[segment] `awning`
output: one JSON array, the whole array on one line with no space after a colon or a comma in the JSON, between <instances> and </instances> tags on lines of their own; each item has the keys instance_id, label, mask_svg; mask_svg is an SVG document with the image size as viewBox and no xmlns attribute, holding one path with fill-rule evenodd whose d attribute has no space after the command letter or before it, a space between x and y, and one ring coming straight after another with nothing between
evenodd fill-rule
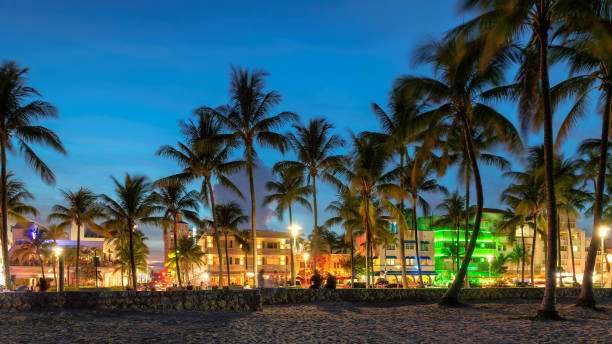
<instances>
[{"instance_id":1,"label":"awning","mask_svg":"<svg viewBox=\"0 0 612 344\"><path fill-rule=\"evenodd\" d=\"M387 259L397 259L397 257L395 256L386 256Z\"/></svg>"}]
</instances>

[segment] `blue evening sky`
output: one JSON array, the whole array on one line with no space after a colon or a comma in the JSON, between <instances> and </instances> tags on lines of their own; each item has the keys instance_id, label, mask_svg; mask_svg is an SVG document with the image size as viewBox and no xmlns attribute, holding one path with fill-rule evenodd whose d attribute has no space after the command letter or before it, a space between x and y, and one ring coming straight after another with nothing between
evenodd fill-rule
<instances>
[{"instance_id":1,"label":"blue evening sky","mask_svg":"<svg viewBox=\"0 0 612 344\"><path fill-rule=\"evenodd\" d=\"M303 122L314 117L325 116L336 125L338 133L346 136L349 129L354 132L377 129L377 123L370 110L371 101L386 105L391 82L400 74L426 73L428 69L412 67L409 56L416 45L438 36L464 20L454 2L446 0L414 1L318 1L298 2L276 1L103 1L0 1L0 59L15 60L30 70L30 84L42 91L44 99L59 107L61 119L44 123L60 135L68 151L67 158L41 148L37 150L57 174L56 186L46 186L18 158L10 157L9 168L28 184L44 217L52 204L61 201L58 189L74 189L85 186L99 193L112 193L111 175L122 178L125 172L145 174L155 179L177 171L176 164L153 155L162 144L173 144L180 139L176 120L188 118L192 110L201 105L217 106L227 102L229 65L262 68L270 72L267 88L278 90L283 96L283 102L275 111L289 110L299 114ZM485 207L499 207L499 194L507 182L500 179L500 172L484 168ZM586 137L596 137L599 133L599 117L593 116L580 126L566 145L567 154L573 154L577 142ZM262 163L256 180L260 193L275 161L293 158L268 150L260 150ZM258 212L260 226L283 231L288 221L281 222L273 217L269 208L260 206ZM146 228L153 259L161 259L161 229ZM303 209L297 209L296 220L309 232L312 227L312 216ZM334 197L334 189L323 185L319 202L321 211ZM451 190L457 187L455 171L441 180ZM502 105L499 109L511 119L516 118L514 105ZM552 81L558 80L566 74L556 69ZM529 137L529 144L540 143L539 135ZM593 225L582 220L582 228L589 229ZM441 197L432 195L431 200L434 206ZM241 187L248 185L245 180L236 180Z\"/></svg>"}]
</instances>

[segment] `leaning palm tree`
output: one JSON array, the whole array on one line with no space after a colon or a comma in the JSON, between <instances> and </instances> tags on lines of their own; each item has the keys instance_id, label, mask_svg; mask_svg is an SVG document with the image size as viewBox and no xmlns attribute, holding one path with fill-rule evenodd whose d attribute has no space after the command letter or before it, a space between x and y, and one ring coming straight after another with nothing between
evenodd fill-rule
<instances>
[{"instance_id":1,"label":"leaning palm tree","mask_svg":"<svg viewBox=\"0 0 612 344\"><path fill-rule=\"evenodd\" d=\"M221 121L217 115L224 111L224 106L214 109L204 106L195 110L196 121L191 120L178 122L186 142L179 142L176 147L165 145L160 148L156 154L176 161L183 169L180 173L167 177L161 180L175 180L185 183L201 179L200 197L205 205L210 206L211 210L216 207L213 186L213 180L217 180L220 185L243 198L241 191L234 185L227 176L244 167L244 161L230 159L235 143L234 136L224 133ZM213 230L218 234L215 211L211 211L213 220ZM165 236L167 228L163 227Z\"/></svg>"},{"instance_id":2,"label":"leaning palm tree","mask_svg":"<svg viewBox=\"0 0 612 344\"><path fill-rule=\"evenodd\" d=\"M484 64L480 58L486 42L482 40L468 40L463 36L450 38L440 43L435 43L423 46L417 54L417 61L430 63L435 73L435 78L408 76L397 79L395 92L409 98L426 99L434 108L416 117L415 122L426 123L431 134L424 136L423 148L428 149L441 137L450 136L457 126L462 133L476 192L476 211L472 234L457 277L441 300L441 304L458 305L458 294L466 275L479 232L484 202L481 177L478 162L478 156L473 144L474 128L486 128L494 132L500 142L505 143L510 150L519 150L522 146L517 132L511 122L488 105L487 102L498 97L500 92L500 86L504 80L504 69L508 60L505 54L498 54ZM479 70L479 64L483 64Z\"/></svg>"},{"instance_id":3,"label":"leaning palm tree","mask_svg":"<svg viewBox=\"0 0 612 344\"><path fill-rule=\"evenodd\" d=\"M135 228L140 223L160 223L152 215L163 210L156 203L157 198L151 193L152 189L151 184L145 176L133 176L128 173L126 173L123 183L111 176L114 185L115 199L105 194L100 196L104 204L104 210L108 218L104 226L119 228L127 236L128 240L129 265L130 269L131 285L134 290L137 290L137 271L138 265L136 247Z\"/></svg>"},{"instance_id":4,"label":"leaning palm tree","mask_svg":"<svg viewBox=\"0 0 612 344\"><path fill-rule=\"evenodd\" d=\"M293 221L292 208L294 204L299 204L308 210L312 210L310 203L306 198L311 192L311 188L304 184L304 177L300 175L296 175L285 169L279 169L275 171L279 177L279 181L270 181L266 183L266 189L271 192L264 199L264 204L276 203L275 211L279 219L282 220L285 210L288 210L290 228L293 226ZM292 260L291 267L292 284L295 285L295 264ZM291 240L290 243L293 260L294 254L293 240Z\"/></svg>"},{"instance_id":5,"label":"leaning palm tree","mask_svg":"<svg viewBox=\"0 0 612 344\"><path fill-rule=\"evenodd\" d=\"M481 54L483 58L480 64L480 70L493 57L500 47L512 43L526 43L522 51L521 66L517 77L520 87L519 115L523 128L543 129L545 167L544 171L546 186L548 237L548 244L545 293L537 317L547 319L558 319L558 314L555 308L556 262L557 251L556 246L557 234L557 205L554 182L553 127L553 106L551 102L551 91L549 81L549 48L554 39L561 36L550 31L561 28L560 32L572 32L588 30L601 31L596 11L605 8L609 5L601 6L602 2L597 0L574 1L570 0L536 0L512 1L490 0L463 0L465 9L477 11L478 17L462 25L456 31L474 30L484 38L486 44ZM610 40L606 38L604 46L610 44Z\"/></svg>"},{"instance_id":6,"label":"leaning palm tree","mask_svg":"<svg viewBox=\"0 0 612 344\"><path fill-rule=\"evenodd\" d=\"M341 155L334 154L334 150L344 145L344 140L338 135L331 133L333 125L323 118L310 119L307 126L297 124L293 126L296 132L287 134L292 147L297 155L297 161L286 161L277 163L276 167L299 173L307 177L307 181L312 187L312 203L314 219L313 235L316 239L318 224L317 189L317 178L322 177L331 172L340 164L343 158ZM313 266L317 267L317 240L314 241L312 246L313 260Z\"/></svg>"},{"instance_id":7,"label":"leaning palm tree","mask_svg":"<svg viewBox=\"0 0 612 344\"><path fill-rule=\"evenodd\" d=\"M297 115L290 112L282 112L276 115L270 115L272 108L281 102L281 95L275 91L265 92L265 77L269 74L261 70L251 70L233 67L230 79L230 95L231 101L228 111L217 113L224 125L235 137L244 148L244 159L246 163L246 171L249 181L251 204L251 220L252 242L257 243L256 226L256 205L253 176L253 170L256 166L257 153L255 143L260 145L274 148L284 153L288 147L289 143L286 137L275 131L283 125L297 119ZM257 275L257 245L253 243L253 272ZM255 278L255 287L257 283Z\"/></svg>"},{"instance_id":8,"label":"leaning palm tree","mask_svg":"<svg viewBox=\"0 0 612 344\"><path fill-rule=\"evenodd\" d=\"M156 218L158 223L172 227L175 264L179 286L182 287L179 256L178 249L178 232L179 222L184 218L195 223L199 221L198 213L199 204L198 193L195 191L187 191L183 184L175 180L165 180L167 181L158 182L157 187L158 191L151 194L151 198L156 208L162 215Z\"/></svg>"},{"instance_id":9,"label":"leaning palm tree","mask_svg":"<svg viewBox=\"0 0 612 344\"><path fill-rule=\"evenodd\" d=\"M219 227L225 239L225 257L227 272L227 279L228 287L231 285L230 280L229 253L228 252L228 235L236 233L240 224L248 221L248 216L244 215L242 209L238 203L234 202L230 202L226 204L218 204L215 209ZM221 263L221 254L219 260Z\"/></svg>"},{"instance_id":10,"label":"leaning palm tree","mask_svg":"<svg viewBox=\"0 0 612 344\"><path fill-rule=\"evenodd\" d=\"M106 234L95 221L104 218L105 215L101 206L98 202L98 196L88 189L80 187L77 191L61 191L64 200L64 204L57 204L52 207L52 213L48 216L48 220L53 221L58 221L58 227L64 230L70 229L73 224L77 226L77 241L75 263L75 273L76 287L79 288L79 261L81 232L88 228L102 234Z\"/></svg>"},{"instance_id":11,"label":"leaning palm tree","mask_svg":"<svg viewBox=\"0 0 612 344\"><path fill-rule=\"evenodd\" d=\"M460 231L461 223L464 216L464 197L461 196L457 190L455 190L435 208L445 213L444 214L441 219L435 222L436 227L442 225L451 227L456 233L456 238L455 243L459 246ZM456 256L457 272L459 269L459 250Z\"/></svg>"},{"instance_id":12,"label":"leaning palm tree","mask_svg":"<svg viewBox=\"0 0 612 344\"><path fill-rule=\"evenodd\" d=\"M22 153L26 161L40 176L45 183L54 184L55 177L51 169L43 162L29 144L36 143L49 147L60 153L65 154L65 150L57 134L48 128L38 125L37 121L41 120L58 117L56 108L49 103L41 100L30 100L34 97L40 97L40 93L36 89L26 85L28 69L22 68L16 63L12 61L4 61L0 67L0 184L2 211L1 209L2 225L0 233L0 240L2 244L2 256L5 260L4 269L4 278L8 288L11 288L10 268L8 262L8 235L9 197L7 184L8 180L7 165L7 152L16 153L17 150Z\"/></svg>"}]
</instances>

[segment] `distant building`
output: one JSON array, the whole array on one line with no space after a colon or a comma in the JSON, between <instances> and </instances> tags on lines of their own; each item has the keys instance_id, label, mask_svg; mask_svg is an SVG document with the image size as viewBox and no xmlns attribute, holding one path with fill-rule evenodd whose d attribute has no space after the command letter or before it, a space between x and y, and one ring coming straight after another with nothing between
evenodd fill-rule
<instances>
[{"instance_id":1,"label":"distant building","mask_svg":"<svg viewBox=\"0 0 612 344\"><path fill-rule=\"evenodd\" d=\"M182 237L187 236L191 236L193 233L190 231L188 222L183 221L182 217L179 213L177 220L178 220L177 227L177 240ZM173 228L169 228L166 233L164 237L164 263L166 263L168 258L168 254L170 247L174 247L174 237Z\"/></svg>"}]
</instances>

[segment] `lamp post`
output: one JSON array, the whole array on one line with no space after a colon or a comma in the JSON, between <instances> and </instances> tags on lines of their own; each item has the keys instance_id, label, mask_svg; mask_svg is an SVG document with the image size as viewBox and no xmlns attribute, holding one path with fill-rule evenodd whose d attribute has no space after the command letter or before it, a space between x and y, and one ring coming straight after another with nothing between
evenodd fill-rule
<instances>
[{"instance_id":1,"label":"lamp post","mask_svg":"<svg viewBox=\"0 0 612 344\"><path fill-rule=\"evenodd\" d=\"M491 267L493 258L494 257L489 255L488 257L487 255L487 259L489 267L489 283L491 283Z\"/></svg>"},{"instance_id":2,"label":"lamp post","mask_svg":"<svg viewBox=\"0 0 612 344\"><path fill-rule=\"evenodd\" d=\"M291 272L292 284L294 287L296 283L295 266L295 254L296 240L301 228L299 225L292 224L289 226L289 230L292 237L292 240L290 240L291 258Z\"/></svg>"},{"instance_id":3,"label":"lamp post","mask_svg":"<svg viewBox=\"0 0 612 344\"><path fill-rule=\"evenodd\" d=\"M599 233L601 241L601 286L603 289L604 285L604 267L605 247L605 237L610 229L610 228L606 226L602 226L600 227L599 228Z\"/></svg>"},{"instance_id":4,"label":"lamp post","mask_svg":"<svg viewBox=\"0 0 612 344\"><path fill-rule=\"evenodd\" d=\"M307 272L308 264L309 254L305 252L305 253L302 254L302 256L304 260L305 264L304 273L304 282L306 282L307 276Z\"/></svg>"},{"instance_id":5,"label":"lamp post","mask_svg":"<svg viewBox=\"0 0 612 344\"><path fill-rule=\"evenodd\" d=\"M58 280L56 281L57 287L56 285L57 292L63 292L64 290L64 263L62 253L63 249L59 246L54 246L53 250L58 260L58 264L59 266L58 268L59 272L58 276L59 276Z\"/></svg>"}]
</instances>

